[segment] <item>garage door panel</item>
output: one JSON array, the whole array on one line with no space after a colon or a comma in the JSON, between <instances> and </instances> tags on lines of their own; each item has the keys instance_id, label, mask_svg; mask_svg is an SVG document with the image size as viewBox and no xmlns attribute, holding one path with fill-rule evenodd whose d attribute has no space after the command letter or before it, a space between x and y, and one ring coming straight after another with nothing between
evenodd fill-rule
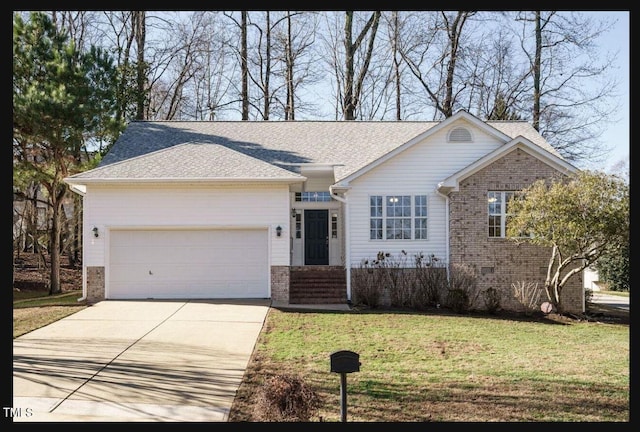
<instances>
[{"instance_id":1,"label":"garage door panel","mask_svg":"<svg viewBox=\"0 0 640 432\"><path fill-rule=\"evenodd\" d=\"M155 298L268 298L268 253L267 230L260 230L166 230L112 231L109 262L108 298L116 299Z\"/></svg>"}]
</instances>

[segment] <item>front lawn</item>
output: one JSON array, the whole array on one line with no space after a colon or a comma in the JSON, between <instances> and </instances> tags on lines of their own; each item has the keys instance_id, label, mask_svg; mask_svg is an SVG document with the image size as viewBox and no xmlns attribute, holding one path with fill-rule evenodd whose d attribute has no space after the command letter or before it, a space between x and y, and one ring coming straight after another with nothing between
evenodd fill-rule
<instances>
[{"instance_id":1,"label":"front lawn","mask_svg":"<svg viewBox=\"0 0 640 432\"><path fill-rule=\"evenodd\" d=\"M341 418L340 374L330 372L330 354L341 349L359 353L360 371L347 374L347 421L364 422L629 422L629 380L630 356L629 325L565 319L500 317L390 311L328 312L273 309L269 311L265 324L230 413L230 421L260 421L261 415L258 402L267 381L276 376L295 377L317 392L322 401L311 421L339 422Z\"/></svg>"}]
</instances>

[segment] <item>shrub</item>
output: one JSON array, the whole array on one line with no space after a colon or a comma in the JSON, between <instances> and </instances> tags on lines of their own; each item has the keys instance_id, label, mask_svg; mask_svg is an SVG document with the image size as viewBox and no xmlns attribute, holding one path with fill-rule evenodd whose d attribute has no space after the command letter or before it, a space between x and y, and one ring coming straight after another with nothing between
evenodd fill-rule
<instances>
[{"instance_id":1,"label":"shrub","mask_svg":"<svg viewBox=\"0 0 640 432\"><path fill-rule=\"evenodd\" d=\"M629 274L630 270L629 257L629 244L627 243L624 247L620 248L616 253L611 253L604 255L596 262L595 267L598 272L600 279L607 284L607 289L614 291L629 292L630 288L630 283Z\"/></svg>"},{"instance_id":2,"label":"shrub","mask_svg":"<svg viewBox=\"0 0 640 432\"><path fill-rule=\"evenodd\" d=\"M478 278L475 269L471 266L463 264L452 264L449 268L449 279L447 296L446 301L446 305L458 313L466 313L473 309L479 295L477 282Z\"/></svg>"},{"instance_id":3,"label":"shrub","mask_svg":"<svg viewBox=\"0 0 640 432\"><path fill-rule=\"evenodd\" d=\"M413 266L409 264L408 252L402 250L396 257L387 252L380 251L374 259L366 259L362 260L359 267L352 270L352 298L355 305L364 305L374 308L383 304L400 308L408 307L418 310L423 310L430 306L438 306L441 302L442 292L446 290L447 284L446 268L433 254L425 257L423 253L416 254L413 258Z\"/></svg>"},{"instance_id":4,"label":"shrub","mask_svg":"<svg viewBox=\"0 0 640 432\"><path fill-rule=\"evenodd\" d=\"M501 304L500 295L499 291L492 287L491 287L483 292L484 297L484 301L485 307L488 313L493 314L497 313L501 308Z\"/></svg>"},{"instance_id":5,"label":"shrub","mask_svg":"<svg viewBox=\"0 0 640 432\"><path fill-rule=\"evenodd\" d=\"M352 300L355 305L364 305L373 308L379 307L381 301L383 285L380 280L380 276L375 263L371 260L362 260L358 268L352 270Z\"/></svg>"},{"instance_id":6,"label":"shrub","mask_svg":"<svg viewBox=\"0 0 640 432\"><path fill-rule=\"evenodd\" d=\"M316 412L321 402L319 395L313 390L306 386L303 381L299 378L286 375L276 375L268 380L261 388L257 399L256 408L256 416L261 421L286 422L302 422L309 421Z\"/></svg>"},{"instance_id":7,"label":"shrub","mask_svg":"<svg viewBox=\"0 0 640 432\"><path fill-rule=\"evenodd\" d=\"M432 254L426 257L421 253L415 255L415 278L413 291L410 306L418 310L425 309L430 306L437 307L442 301L442 293L446 290L448 282L447 281L446 266L440 263L439 259Z\"/></svg>"}]
</instances>

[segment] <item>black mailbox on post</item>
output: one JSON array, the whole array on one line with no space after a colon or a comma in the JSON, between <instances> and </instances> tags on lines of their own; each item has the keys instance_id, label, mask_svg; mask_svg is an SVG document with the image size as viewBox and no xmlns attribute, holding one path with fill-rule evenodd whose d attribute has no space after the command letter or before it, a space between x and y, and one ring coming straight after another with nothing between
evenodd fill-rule
<instances>
[{"instance_id":1,"label":"black mailbox on post","mask_svg":"<svg viewBox=\"0 0 640 432\"><path fill-rule=\"evenodd\" d=\"M333 352L330 356L330 360L331 372L342 373L347 373L358 372L360 368L359 354L354 352L345 350Z\"/></svg>"}]
</instances>

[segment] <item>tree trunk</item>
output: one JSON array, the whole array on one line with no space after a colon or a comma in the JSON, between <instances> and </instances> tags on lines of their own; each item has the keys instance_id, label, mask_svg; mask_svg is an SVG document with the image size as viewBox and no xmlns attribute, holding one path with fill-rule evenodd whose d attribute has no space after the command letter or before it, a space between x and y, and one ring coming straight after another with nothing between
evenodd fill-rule
<instances>
[{"instance_id":1,"label":"tree trunk","mask_svg":"<svg viewBox=\"0 0 640 432\"><path fill-rule=\"evenodd\" d=\"M135 27L137 47L137 101L136 120L145 120L145 101L146 71L144 55L146 34L146 11L137 11L133 14L136 18L135 23Z\"/></svg>"},{"instance_id":2,"label":"tree trunk","mask_svg":"<svg viewBox=\"0 0 640 432\"><path fill-rule=\"evenodd\" d=\"M374 11L368 21L354 42L352 37L353 21L353 11L345 11L345 18L344 36L345 56L345 72L343 114L344 120L355 120L362 84L366 75L371 58L378 25L381 14L379 11ZM355 53L359 48L364 38L369 31L371 32L369 36L369 44L364 57L364 61L357 80L355 79L354 60Z\"/></svg>"},{"instance_id":3,"label":"tree trunk","mask_svg":"<svg viewBox=\"0 0 640 432\"><path fill-rule=\"evenodd\" d=\"M249 120L249 106L248 83L248 62L247 55L248 57L247 46L247 11L241 11L241 65L242 87L242 93L241 97L242 101L242 120Z\"/></svg>"},{"instance_id":4,"label":"tree trunk","mask_svg":"<svg viewBox=\"0 0 640 432\"><path fill-rule=\"evenodd\" d=\"M285 48L286 74L286 97L285 116L285 120L295 120L295 108L294 89L293 76L294 66L291 27L291 16L290 12L287 12L287 44Z\"/></svg>"},{"instance_id":5,"label":"tree trunk","mask_svg":"<svg viewBox=\"0 0 640 432\"><path fill-rule=\"evenodd\" d=\"M49 294L51 295L61 293L60 266L60 256L61 258L60 247L61 231L60 214L62 206L62 202L65 194L64 191L60 191L55 197L52 197L52 224L50 233L50 248L49 252L50 260L50 281Z\"/></svg>"},{"instance_id":6,"label":"tree trunk","mask_svg":"<svg viewBox=\"0 0 640 432\"><path fill-rule=\"evenodd\" d=\"M534 84L533 103L533 119L532 123L537 132L540 130L540 91L541 69L542 41L541 19L541 15L540 11L535 11L535 42L536 46L535 51L535 58L533 68L534 79L533 86Z\"/></svg>"}]
</instances>

